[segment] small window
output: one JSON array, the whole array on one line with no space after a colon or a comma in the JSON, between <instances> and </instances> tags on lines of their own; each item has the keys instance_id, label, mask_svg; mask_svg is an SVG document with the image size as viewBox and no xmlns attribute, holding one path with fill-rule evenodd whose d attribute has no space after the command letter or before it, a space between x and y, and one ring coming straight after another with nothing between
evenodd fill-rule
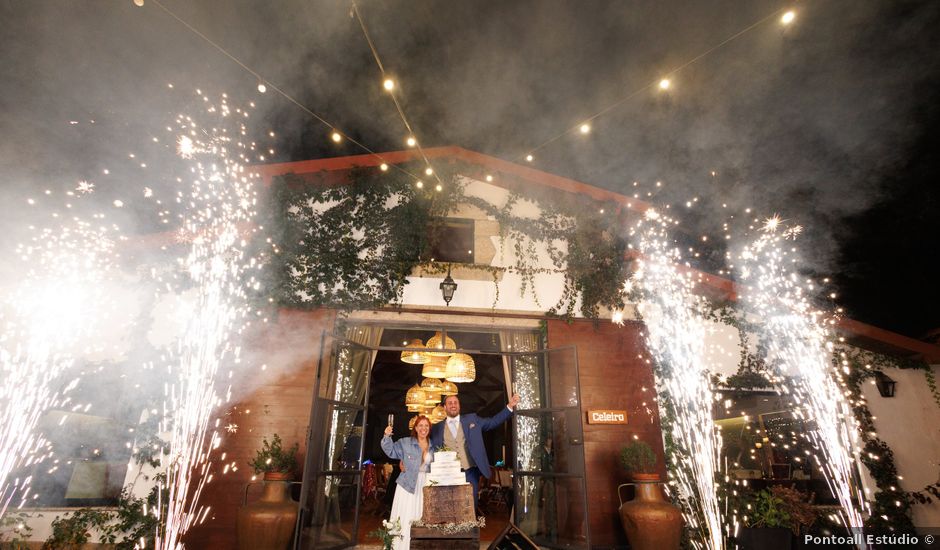
<instances>
[{"instance_id":1,"label":"small window","mask_svg":"<svg viewBox=\"0 0 940 550\"><path fill-rule=\"evenodd\" d=\"M429 240L430 244L429 253L430 259L439 262L468 263L474 263L474 223L473 219L439 218L432 221L429 227Z\"/></svg>"}]
</instances>

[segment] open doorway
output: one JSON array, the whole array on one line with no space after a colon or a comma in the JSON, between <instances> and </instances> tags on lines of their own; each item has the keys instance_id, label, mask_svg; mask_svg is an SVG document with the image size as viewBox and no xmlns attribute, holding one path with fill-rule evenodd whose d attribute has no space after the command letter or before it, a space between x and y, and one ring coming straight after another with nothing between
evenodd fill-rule
<instances>
[{"instance_id":1,"label":"open doorway","mask_svg":"<svg viewBox=\"0 0 940 550\"><path fill-rule=\"evenodd\" d=\"M398 461L389 459L382 451L379 444L389 419L393 421L394 439L410 434L410 422L419 414L424 413L436 423L441 418L430 412L445 396L438 397L423 411L407 410L406 399L409 390L426 380L424 364L412 364L402 361L402 352L393 348L408 347L417 340L424 343L443 333L453 341L456 349L470 356L474 364L474 381L455 384L464 413L474 412L487 417L497 414L507 403L510 394L505 362L499 351L506 346L498 332L478 329L456 328L430 329L426 327L386 327L383 331L372 369L369 386L369 398L363 445L364 476L360 517L359 544L370 543L365 534L379 526L382 520L388 518L396 487L395 480L398 474ZM480 481L480 512L486 516L486 526L481 533L481 540L492 540L508 523L513 500L511 475L508 466L514 461L511 434L512 424L507 422L501 426L483 434L489 463L494 474Z\"/></svg>"},{"instance_id":2,"label":"open doorway","mask_svg":"<svg viewBox=\"0 0 940 550\"><path fill-rule=\"evenodd\" d=\"M513 514L514 522L541 546L574 550L590 547L577 355L574 346L544 350L537 329L500 329L445 326L363 323L348 326L333 340L331 353L321 359L312 411L294 548L340 549L371 542L365 536L386 517L395 486L388 481L396 466L379 448L380 437L391 418L397 438L408 434L408 421L416 414L407 407L408 389L426 381L425 365L408 364L409 353L428 351L426 343L440 332L448 355L464 354L473 361L476 373L456 375L449 366L445 377L457 382L462 412L493 416L508 402L511 386L522 398L510 420L485 434L486 458L494 473L481 483L480 508L488 520L480 538L493 540ZM434 415L435 401L421 413Z\"/></svg>"}]
</instances>

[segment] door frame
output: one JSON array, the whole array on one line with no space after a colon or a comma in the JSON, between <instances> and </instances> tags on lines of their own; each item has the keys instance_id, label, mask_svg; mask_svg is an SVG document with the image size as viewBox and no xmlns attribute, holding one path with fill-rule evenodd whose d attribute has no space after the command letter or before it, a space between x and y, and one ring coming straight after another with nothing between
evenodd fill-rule
<instances>
[{"instance_id":1,"label":"door frame","mask_svg":"<svg viewBox=\"0 0 940 550\"><path fill-rule=\"evenodd\" d=\"M364 431L368 421L368 412L371 390L371 379L377 353L381 351L403 352L415 349L402 346L367 346L347 339L341 335L323 330L321 334L321 343L308 428L308 437L301 492L293 546L294 550L303 550L299 544L304 519L312 512L306 506L311 483L332 471L320 471L319 466L326 441L326 422L322 417L325 404L337 404L349 408L361 409L363 415L362 426ZM320 397L323 374L329 374L334 367L333 360L336 350L344 344L372 352L372 359L365 374L366 378L363 402L361 406ZM576 344L553 348L545 348L534 351L493 351L466 349L441 349L445 352L512 357L540 355L547 358L549 353L571 349L574 357L575 378L578 394L578 405L582 434L584 424ZM440 330L446 335L450 327L457 332L478 330L492 332L494 327L449 323L423 322L418 321L401 323L382 321L362 321L352 320L351 325L378 325L384 328L412 328L416 330ZM354 547L358 544L359 519L362 490L362 464L365 442L364 433L358 449L358 463L360 467L356 483L356 501L351 542L322 548L337 550ZM587 514L586 471L581 476L571 475L550 475L544 477L581 477L584 496L584 513L586 544L590 548L589 518ZM514 421L510 430L514 458L518 456L518 440ZM582 466L586 469L583 436L580 445ZM519 476L513 476L513 491L519 493ZM505 330L527 330L527 327L496 327ZM507 389L512 388L512 373L510 368L507 381ZM325 353L327 340L329 339L329 353ZM325 357L329 362L324 365ZM541 411L544 409L528 409Z\"/></svg>"}]
</instances>

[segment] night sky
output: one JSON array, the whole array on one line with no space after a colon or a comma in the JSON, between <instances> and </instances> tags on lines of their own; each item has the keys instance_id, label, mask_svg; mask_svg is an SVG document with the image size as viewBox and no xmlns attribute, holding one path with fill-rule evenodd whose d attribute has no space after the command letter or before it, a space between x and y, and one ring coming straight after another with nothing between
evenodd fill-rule
<instances>
[{"instance_id":1,"label":"night sky","mask_svg":"<svg viewBox=\"0 0 940 550\"><path fill-rule=\"evenodd\" d=\"M940 3L895 1L746 2L498 1L360 1L359 8L388 73L398 81L403 107L423 146L456 145L513 161L553 139L534 153L534 167L627 194L653 192L650 202L675 205L690 233L720 236L721 221L748 208L760 218L775 214L806 229L798 242L810 276L833 278L839 302L851 317L918 338L940 325L940 283L938 279L938 109L940 92ZM142 156L173 114L198 106L196 87L213 96L227 92L233 102L258 103L251 120L260 142L272 130L275 162L363 153L351 143L331 144L330 129L274 91L259 94L256 77L203 40L151 0L138 7L130 0L0 0L0 163L4 176L0 194L5 247L30 215L24 200L46 188L62 193L84 179L95 183L93 200L105 204L159 182L159 167L142 168L127 161L129 152ZM382 86L382 78L349 3L290 0L275 2L162 0L162 4L275 86L374 151L403 150L406 131ZM703 267L714 270L723 250L702 247ZM599 112L588 135L562 133ZM146 230L146 220L129 207L127 221ZM785 8L797 13L791 25L779 22ZM665 93L655 85L664 76L672 82ZM701 199L690 212L682 208L692 196Z\"/></svg>"}]
</instances>

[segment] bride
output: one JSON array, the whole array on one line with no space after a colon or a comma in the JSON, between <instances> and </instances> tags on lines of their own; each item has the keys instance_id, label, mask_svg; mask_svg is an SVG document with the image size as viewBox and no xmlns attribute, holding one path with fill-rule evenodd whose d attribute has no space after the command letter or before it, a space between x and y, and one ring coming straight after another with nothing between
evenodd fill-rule
<instances>
[{"instance_id":1,"label":"bride","mask_svg":"<svg viewBox=\"0 0 940 550\"><path fill-rule=\"evenodd\" d=\"M391 437L392 427L387 427L381 442L381 448L389 457L403 461L403 470L397 480L397 484L389 521L400 520L401 536L392 543L395 550L409 550L410 544L411 522L421 518L423 511L423 489L431 460L429 433L431 425L430 420L425 415L419 415L415 421L410 437L405 437L393 442Z\"/></svg>"}]
</instances>

